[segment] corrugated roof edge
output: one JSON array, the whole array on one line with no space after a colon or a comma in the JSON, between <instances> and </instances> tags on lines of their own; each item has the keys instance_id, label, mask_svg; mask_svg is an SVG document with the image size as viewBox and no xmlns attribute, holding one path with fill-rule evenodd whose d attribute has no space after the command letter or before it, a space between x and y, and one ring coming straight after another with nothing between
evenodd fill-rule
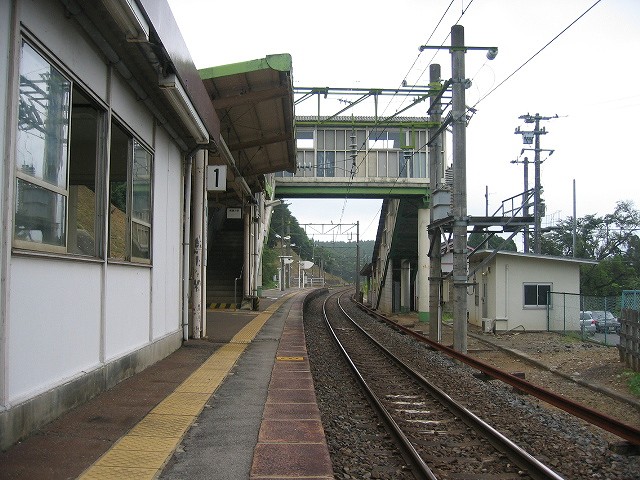
<instances>
[{"instance_id":1,"label":"corrugated roof edge","mask_svg":"<svg viewBox=\"0 0 640 480\"><path fill-rule=\"evenodd\" d=\"M210 67L199 70L201 80L212 79L232 75L250 73L250 72L269 69L281 72L291 72L292 68L292 59L291 55L287 53L268 55L264 58L224 65Z\"/></svg>"},{"instance_id":2,"label":"corrugated roof edge","mask_svg":"<svg viewBox=\"0 0 640 480\"><path fill-rule=\"evenodd\" d=\"M515 256L523 258L531 258L543 260L561 261L564 262L584 264L598 264L600 261L589 259L557 256L541 254L519 252L503 251L498 251L497 255ZM481 259L494 252L491 250L479 250L474 253L473 257Z\"/></svg>"}]
</instances>

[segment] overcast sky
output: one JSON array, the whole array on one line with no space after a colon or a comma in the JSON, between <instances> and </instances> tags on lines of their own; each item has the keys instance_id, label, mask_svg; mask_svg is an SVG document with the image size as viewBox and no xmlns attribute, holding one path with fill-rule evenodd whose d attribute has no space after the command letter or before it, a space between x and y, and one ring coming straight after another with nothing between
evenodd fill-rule
<instances>
[{"instance_id":1,"label":"overcast sky","mask_svg":"<svg viewBox=\"0 0 640 480\"><path fill-rule=\"evenodd\" d=\"M451 26L457 23L465 27L465 43L469 46L498 46L499 55L489 63L482 51L469 51L466 56L466 75L473 83L466 93L466 103L478 109L467 129L468 212L472 215L485 215L485 192L488 187L490 214L500 206L501 201L523 191L523 167L509 162L528 155L532 161L533 151L520 156L523 137L513 134L516 127L533 130L517 118L528 113L559 117L542 123L548 133L541 137L541 147L555 152L541 164L541 176L548 213L557 219L573 215L573 179L577 188L577 216L612 213L617 200L630 200L640 209L640 165L634 141L640 136L636 112L640 103L640 0L603 0L503 84L498 85L593 5L597 0L404 0L389 1L367 0L305 2L288 0L272 2L253 0L222 2L207 0L168 0L198 68L233 63L285 52L292 55L294 87L322 86L372 88L398 88L405 79L409 85L428 85L428 64L440 63L444 80L451 77L450 52L418 51L419 45L448 45ZM375 239L380 201L346 200L291 200L290 209L300 223L360 223L361 239ZM322 114L335 114L344 104L324 102ZM386 104L383 98L378 109L393 114L399 105ZM301 104L296 114L315 113L317 106ZM529 186L533 187L533 166L529 166ZM410 114L426 116L426 106Z\"/></svg>"}]
</instances>

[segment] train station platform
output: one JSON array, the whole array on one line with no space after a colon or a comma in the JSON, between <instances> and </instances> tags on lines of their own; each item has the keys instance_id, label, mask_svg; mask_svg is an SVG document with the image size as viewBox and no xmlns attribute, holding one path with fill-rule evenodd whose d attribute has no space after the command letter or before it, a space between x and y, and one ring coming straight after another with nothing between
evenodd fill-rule
<instances>
[{"instance_id":1,"label":"train station platform","mask_svg":"<svg viewBox=\"0 0 640 480\"><path fill-rule=\"evenodd\" d=\"M332 467L317 404L307 356L302 318L304 299L312 291L292 289L287 291L265 290L258 311L212 309L207 312L207 339L189 341L171 355L47 425L26 439L0 454L0 479L152 479L261 479L288 478L324 479L333 478Z\"/></svg>"}]
</instances>

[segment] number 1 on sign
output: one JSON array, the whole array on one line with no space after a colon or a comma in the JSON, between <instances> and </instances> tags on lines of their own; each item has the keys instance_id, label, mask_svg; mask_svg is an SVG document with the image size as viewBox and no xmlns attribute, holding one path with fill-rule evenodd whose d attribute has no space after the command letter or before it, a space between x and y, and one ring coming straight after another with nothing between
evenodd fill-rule
<instances>
[{"instance_id":1,"label":"number 1 on sign","mask_svg":"<svg viewBox=\"0 0 640 480\"><path fill-rule=\"evenodd\" d=\"M227 165L208 165L207 168L207 191L226 191L226 181Z\"/></svg>"}]
</instances>

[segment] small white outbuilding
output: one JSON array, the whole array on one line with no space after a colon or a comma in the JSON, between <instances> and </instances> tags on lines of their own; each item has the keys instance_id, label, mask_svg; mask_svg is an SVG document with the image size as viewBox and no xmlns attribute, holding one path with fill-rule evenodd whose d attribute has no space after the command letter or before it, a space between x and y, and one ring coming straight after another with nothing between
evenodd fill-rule
<instances>
[{"instance_id":1,"label":"small white outbuilding","mask_svg":"<svg viewBox=\"0 0 640 480\"><path fill-rule=\"evenodd\" d=\"M475 252L469 259L470 272L476 270L471 280L476 285L468 289L473 298L468 301L469 323L483 327L484 331L504 331L519 328L529 331L548 331L547 316L549 292L580 293L580 266L584 264L597 264L596 261L536 254L513 252L499 252L485 264L478 268L494 252L487 250Z\"/></svg>"}]
</instances>

